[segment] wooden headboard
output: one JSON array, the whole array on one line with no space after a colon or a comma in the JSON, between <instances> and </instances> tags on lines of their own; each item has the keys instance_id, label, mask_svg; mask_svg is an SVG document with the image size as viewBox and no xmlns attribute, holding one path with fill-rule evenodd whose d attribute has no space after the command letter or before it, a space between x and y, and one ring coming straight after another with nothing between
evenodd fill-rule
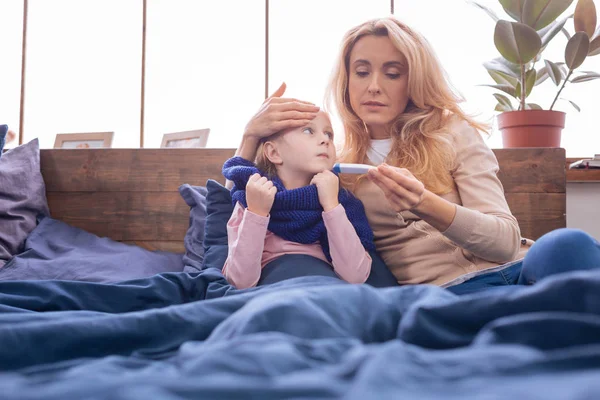
<instances>
[{"instance_id":1,"label":"wooden headboard","mask_svg":"<svg viewBox=\"0 0 600 400\"><path fill-rule=\"evenodd\" d=\"M52 217L95 234L150 249L183 252L183 240L189 224L189 208L178 193L178 187L184 183L203 187L209 178L224 182L221 170L222 163L234 154L235 149L41 149L41 168L45 181L49 206ZM535 239L548 231L566 226L566 174L564 149L494 149L500 165L500 175L511 210L519 222L523 236Z\"/></svg>"}]
</instances>

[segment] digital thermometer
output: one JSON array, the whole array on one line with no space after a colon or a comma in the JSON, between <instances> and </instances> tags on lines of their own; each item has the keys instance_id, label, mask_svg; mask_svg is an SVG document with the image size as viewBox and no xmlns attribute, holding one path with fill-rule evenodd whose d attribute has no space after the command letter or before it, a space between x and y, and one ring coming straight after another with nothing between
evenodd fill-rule
<instances>
[{"instance_id":1,"label":"digital thermometer","mask_svg":"<svg viewBox=\"0 0 600 400\"><path fill-rule=\"evenodd\" d=\"M375 166L364 164L342 163L336 163L333 167L333 172L337 173L356 174L365 174L371 169L376 168Z\"/></svg>"}]
</instances>

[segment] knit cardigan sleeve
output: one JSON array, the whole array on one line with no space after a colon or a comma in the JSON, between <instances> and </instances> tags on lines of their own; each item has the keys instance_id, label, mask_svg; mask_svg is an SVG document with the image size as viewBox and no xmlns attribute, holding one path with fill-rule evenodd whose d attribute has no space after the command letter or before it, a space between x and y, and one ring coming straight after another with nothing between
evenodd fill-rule
<instances>
[{"instance_id":1,"label":"knit cardigan sleeve","mask_svg":"<svg viewBox=\"0 0 600 400\"><path fill-rule=\"evenodd\" d=\"M449 227L442 234L461 247L469 251L478 257L492 262L503 263L515 259L520 247L520 230L516 219L512 214L507 203L502 185L497 175L499 168L497 160L494 154L484 141L478 131L465 122L461 122L456 126L455 137L456 163L452 175L460 197L462 205L457 205L455 218Z\"/></svg>"}]
</instances>

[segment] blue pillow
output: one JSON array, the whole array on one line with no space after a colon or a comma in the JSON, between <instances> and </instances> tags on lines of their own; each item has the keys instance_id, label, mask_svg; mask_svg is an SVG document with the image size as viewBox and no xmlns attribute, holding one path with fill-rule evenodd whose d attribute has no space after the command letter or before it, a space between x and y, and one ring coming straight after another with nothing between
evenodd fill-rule
<instances>
[{"instance_id":1,"label":"blue pillow","mask_svg":"<svg viewBox=\"0 0 600 400\"><path fill-rule=\"evenodd\" d=\"M29 235L25 243L24 251L14 257L0 269L0 280L70 280L100 282L116 282L147 277L166 272L182 272L183 266L181 254L157 251L150 251L137 246L122 243L98 236L49 217L44 217Z\"/></svg>"},{"instance_id":2,"label":"blue pillow","mask_svg":"<svg viewBox=\"0 0 600 400\"><path fill-rule=\"evenodd\" d=\"M206 187L207 191L206 198L206 221L204 235L204 253L203 268L216 268L222 271L228 252L227 223L232 214L234 208L229 190L218 182L212 179L207 181Z\"/></svg>"},{"instance_id":3,"label":"blue pillow","mask_svg":"<svg viewBox=\"0 0 600 400\"><path fill-rule=\"evenodd\" d=\"M207 214L204 238L204 247L205 251L203 267L222 269L228 254L227 223L234 209L231 198L230 191L218 182L209 179L207 183L206 207ZM322 260L307 255L287 254L272 261L263 268L258 285L265 285L300 276L315 275L337 277L330 265ZM369 252L372 259L371 272L366 283L375 287L381 287L398 286L398 282L379 255L375 252Z\"/></svg>"},{"instance_id":4,"label":"blue pillow","mask_svg":"<svg viewBox=\"0 0 600 400\"><path fill-rule=\"evenodd\" d=\"M5 144L6 137L8 130L8 126L6 125L0 125L0 158L2 155Z\"/></svg>"},{"instance_id":5,"label":"blue pillow","mask_svg":"<svg viewBox=\"0 0 600 400\"><path fill-rule=\"evenodd\" d=\"M185 252L183 256L183 260L185 267L185 272L197 272L201 270L204 257L204 245L203 243L206 219L206 200L207 188L200 186L192 186L188 184L184 184L179 187L179 193L190 208L189 222L189 226L184 239Z\"/></svg>"}]
</instances>

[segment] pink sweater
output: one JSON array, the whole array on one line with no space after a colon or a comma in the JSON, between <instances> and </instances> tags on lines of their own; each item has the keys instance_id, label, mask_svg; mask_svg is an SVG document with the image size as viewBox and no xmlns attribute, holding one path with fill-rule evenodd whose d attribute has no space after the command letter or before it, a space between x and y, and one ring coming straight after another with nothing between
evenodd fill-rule
<instances>
[{"instance_id":1,"label":"pink sweater","mask_svg":"<svg viewBox=\"0 0 600 400\"><path fill-rule=\"evenodd\" d=\"M271 261L285 254L306 254L317 258L329 263L319 243L309 244L304 244L288 241L267 230L269 218L256 215L245 208L238 202L227 225L228 239L228 257L223 268L223 273L226 279L237 288L246 288L255 286L259 280L262 268ZM322 213L328 236L333 269L341 278L350 283L364 283L369 276L372 262L371 258L362 245L359 238L347 217L341 204L331 210Z\"/></svg>"}]
</instances>

